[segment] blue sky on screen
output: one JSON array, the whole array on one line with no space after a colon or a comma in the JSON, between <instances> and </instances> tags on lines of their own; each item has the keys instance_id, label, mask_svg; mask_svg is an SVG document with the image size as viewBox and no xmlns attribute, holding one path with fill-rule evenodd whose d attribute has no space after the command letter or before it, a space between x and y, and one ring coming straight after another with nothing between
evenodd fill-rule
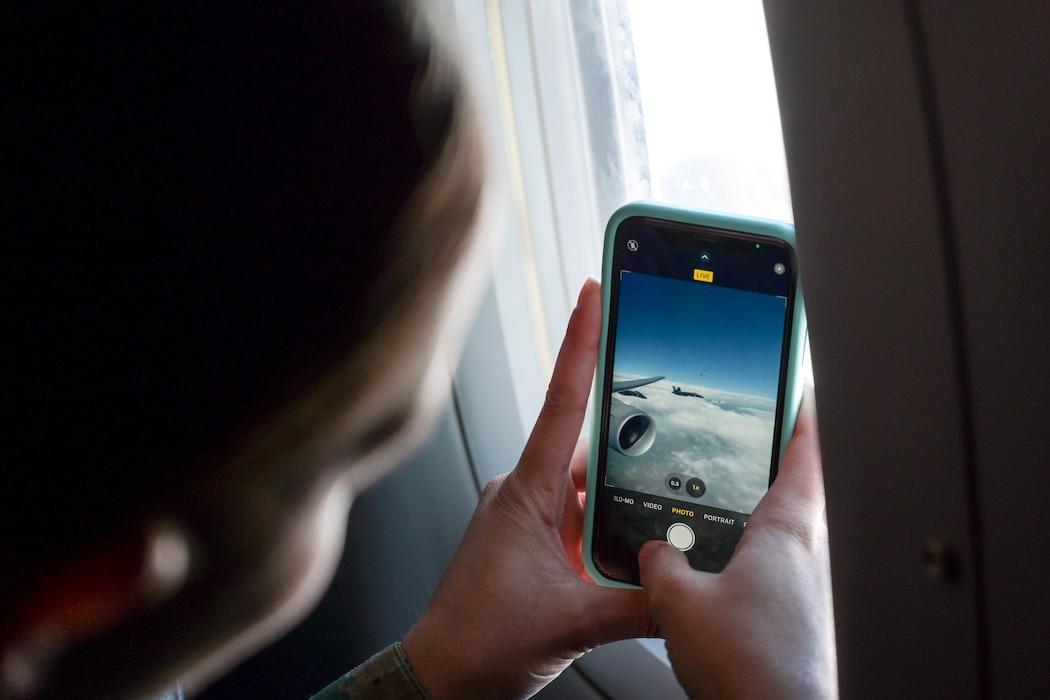
<instances>
[{"instance_id":1,"label":"blue sky on screen","mask_svg":"<svg viewBox=\"0 0 1050 700\"><path fill-rule=\"evenodd\" d=\"M776 398L785 315L785 300L779 297L698 282L625 272L620 282L615 374L648 376L663 375L670 381L768 398Z\"/></svg>"}]
</instances>

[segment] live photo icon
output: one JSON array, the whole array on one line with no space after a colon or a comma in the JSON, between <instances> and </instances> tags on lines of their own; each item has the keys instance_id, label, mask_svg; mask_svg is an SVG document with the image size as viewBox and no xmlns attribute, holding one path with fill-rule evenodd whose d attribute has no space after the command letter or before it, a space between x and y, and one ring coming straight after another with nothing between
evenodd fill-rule
<instances>
[{"instance_id":1,"label":"live photo icon","mask_svg":"<svg viewBox=\"0 0 1050 700\"><path fill-rule=\"evenodd\" d=\"M696 281L708 283L713 283L713 271L700 269L694 269L693 278Z\"/></svg>"}]
</instances>

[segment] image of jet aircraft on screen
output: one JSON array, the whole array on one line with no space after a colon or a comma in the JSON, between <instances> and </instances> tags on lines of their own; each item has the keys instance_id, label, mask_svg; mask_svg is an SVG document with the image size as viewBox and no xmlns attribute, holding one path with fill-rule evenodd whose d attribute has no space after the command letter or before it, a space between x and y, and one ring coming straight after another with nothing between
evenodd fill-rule
<instances>
[{"instance_id":1,"label":"image of jet aircraft on screen","mask_svg":"<svg viewBox=\"0 0 1050 700\"><path fill-rule=\"evenodd\" d=\"M679 499L740 513L751 512L767 488L775 422L775 398L717 387L717 378L703 385L685 383L687 373L665 376L614 373L608 410L608 428L605 485L636 492ZM702 494L688 493L668 485L668 476L677 476L683 484L691 478L701 479L707 488Z\"/></svg>"},{"instance_id":2,"label":"image of jet aircraft on screen","mask_svg":"<svg viewBox=\"0 0 1050 700\"><path fill-rule=\"evenodd\" d=\"M609 446L622 454L630 457L639 456L647 451L656 439L655 421L646 413L619 400L615 396L611 398L610 413ZM645 399L648 398L636 389L666 378L661 376L612 382L612 393ZM702 394L683 390L678 386L673 386L673 392L676 396L702 398Z\"/></svg>"}]
</instances>

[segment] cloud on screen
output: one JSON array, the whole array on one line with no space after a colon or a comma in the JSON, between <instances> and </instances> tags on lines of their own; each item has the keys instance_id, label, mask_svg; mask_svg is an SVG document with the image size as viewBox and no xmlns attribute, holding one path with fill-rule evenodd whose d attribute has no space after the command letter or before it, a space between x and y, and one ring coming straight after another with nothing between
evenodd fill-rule
<instances>
[{"instance_id":1,"label":"cloud on screen","mask_svg":"<svg viewBox=\"0 0 1050 700\"><path fill-rule=\"evenodd\" d=\"M649 451L638 457L627 457L610 449L606 477L608 484L621 488L694 502L733 511L750 513L767 489L775 419L774 400L663 380L638 389L646 398L616 395L617 399L650 415L656 423L656 439ZM671 491L664 483L670 474L700 478L708 487L703 497L696 499ZM673 393L673 386L701 394L704 398L680 396Z\"/></svg>"}]
</instances>

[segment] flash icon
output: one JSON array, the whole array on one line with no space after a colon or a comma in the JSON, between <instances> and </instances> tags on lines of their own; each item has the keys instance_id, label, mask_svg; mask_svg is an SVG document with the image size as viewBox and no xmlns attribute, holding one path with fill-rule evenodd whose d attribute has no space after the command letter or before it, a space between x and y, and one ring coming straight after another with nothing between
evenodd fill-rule
<instances>
[{"instance_id":1,"label":"flash icon","mask_svg":"<svg viewBox=\"0 0 1050 700\"><path fill-rule=\"evenodd\" d=\"M631 239L627 241L627 247L629 251L634 252L638 251L638 243L635 239Z\"/></svg>"}]
</instances>

